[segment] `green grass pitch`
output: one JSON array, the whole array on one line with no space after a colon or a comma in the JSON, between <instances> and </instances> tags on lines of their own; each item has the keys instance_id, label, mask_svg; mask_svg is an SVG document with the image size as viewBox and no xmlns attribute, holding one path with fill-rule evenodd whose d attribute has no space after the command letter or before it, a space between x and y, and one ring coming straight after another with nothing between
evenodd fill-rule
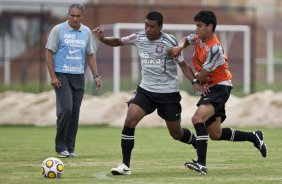
<instances>
[{"instance_id":1,"label":"green grass pitch","mask_svg":"<svg viewBox=\"0 0 282 184\"><path fill-rule=\"evenodd\" d=\"M230 183L239 184L272 184L282 183L282 137L282 128L263 128L265 135L265 141L268 147L268 154L267 158L262 158L259 152L251 143L245 142L236 142L232 143L225 141L216 142L209 140L208 147L208 156L207 160L208 172L208 176L201 176L194 172L185 169L183 163L197 157L191 146L173 140L170 136L166 128L137 128L135 136L135 147L132 154L131 169L133 173L129 176L111 176L110 169L120 163L121 159L120 136L121 132L121 128L115 128L103 126L80 126L77 137L76 153L81 156L77 158L67 158L61 159L65 165L65 172L61 179L46 179L41 176L40 171L41 162L48 157L55 156L54 147L55 127L11 126L0 126L0 183L7 184L38 184L42 183L91 184L95 183L108 184L124 183L127 184L139 184L143 183L154 184L172 183L177 184L201 184L205 183L212 184ZM237 128L246 131L257 130L251 128Z\"/></svg>"}]
</instances>

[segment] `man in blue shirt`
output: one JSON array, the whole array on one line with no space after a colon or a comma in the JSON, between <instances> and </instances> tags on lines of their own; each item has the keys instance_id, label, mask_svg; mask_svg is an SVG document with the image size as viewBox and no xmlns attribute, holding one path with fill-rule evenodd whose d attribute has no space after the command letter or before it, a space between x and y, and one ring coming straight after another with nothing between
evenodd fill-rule
<instances>
[{"instance_id":1,"label":"man in blue shirt","mask_svg":"<svg viewBox=\"0 0 282 184\"><path fill-rule=\"evenodd\" d=\"M95 48L93 36L89 28L81 23L84 15L84 7L81 5L76 3L69 6L68 19L67 21L57 25L51 30L46 46L46 61L51 80L50 83L54 87L56 95L57 119L57 130L55 142L55 149L59 157L74 157L78 155L74 154L76 136L77 132L80 108L84 92L84 80L85 64L89 66L94 78L98 90L101 90L102 86L102 82L98 72L97 65L94 55Z\"/></svg>"}]
</instances>

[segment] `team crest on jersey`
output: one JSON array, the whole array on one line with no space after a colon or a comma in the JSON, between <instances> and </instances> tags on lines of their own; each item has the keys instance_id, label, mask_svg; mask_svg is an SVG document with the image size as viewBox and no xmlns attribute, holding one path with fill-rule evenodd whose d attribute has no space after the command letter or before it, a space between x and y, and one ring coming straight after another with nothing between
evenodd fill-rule
<instances>
[{"instance_id":1,"label":"team crest on jersey","mask_svg":"<svg viewBox=\"0 0 282 184\"><path fill-rule=\"evenodd\" d=\"M156 51L157 54L162 54L164 50L164 46L162 44L158 44L155 51Z\"/></svg>"}]
</instances>

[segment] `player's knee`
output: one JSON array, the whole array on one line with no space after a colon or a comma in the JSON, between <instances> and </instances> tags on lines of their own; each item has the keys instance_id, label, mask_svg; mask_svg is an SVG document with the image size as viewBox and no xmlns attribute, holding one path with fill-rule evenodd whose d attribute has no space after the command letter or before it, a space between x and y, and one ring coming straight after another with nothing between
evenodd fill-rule
<instances>
[{"instance_id":1,"label":"player's knee","mask_svg":"<svg viewBox=\"0 0 282 184\"><path fill-rule=\"evenodd\" d=\"M199 116L195 115L194 115L191 120L192 120L192 123L195 124L201 122L203 122L201 118Z\"/></svg>"},{"instance_id":2,"label":"player's knee","mask_svg":"<svg viewBox=\"0 0 282 184\"><path fill-rule=\"evenodd\" d=\"M130 127L132 126L130 126L132 123L132 119L130 118L126 118L125 120L125 124L124 122L125 126Z\"/></svg>"},{"instance_id":3,"label":"player's knee","mask_svg":"<svg viewBox=\"0 0 282 184\"><path fill-rule=\"evenodd\" d=\"M213 133L209 133L209 136L211 140L219 140L221 136L221 133L219 132L215 132Z\"/></svg>"},{"instance_id":4,"label":"player's knee","mask_svg":"<svg viewBox=\"0 0 282 184\"><path fill-rule=\"evenodd\" d=\"M124 126L125 125L127 127L137 127L135 126L139 123L137 121L131 118L127 117L125 120Z\"/></svg>"},{"instance_id":5,"label":"player's knee","mask_svg":"<svg viewBox=\"0 0 282 184\"><path fill-rule=\"evenodd\" d=\"M179 132L170 132L171 137L175 140L180 140L181 138L181 133Z\"/></svg>"}]
</instances>

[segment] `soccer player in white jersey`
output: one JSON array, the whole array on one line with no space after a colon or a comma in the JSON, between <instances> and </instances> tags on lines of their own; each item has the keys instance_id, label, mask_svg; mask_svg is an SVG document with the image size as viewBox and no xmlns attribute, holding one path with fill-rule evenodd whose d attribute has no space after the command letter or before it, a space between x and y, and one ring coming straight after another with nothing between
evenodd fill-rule
<instances>
[{"instance_id":1,"label":"soccer player in white jersey","mask_svg":"<svg viewBox=\"0 0 282 184\"><path fill-rule=\"evenodd\" d=\"M122 164L115 168L110 169L113 175L127 175L131 174L130 167L130 159L134 144L134 137L135 128L143 117L157 110L158 115L165 121L170 134L174 139L187 144L192 144L196 150L196 139L194 135L189 129L181 128L181 111L182 109L180 103L181 97L179 92L177 76L177 64L178 64L187 78L191 81L195 77L191 69L184 61L183 57L174 58L169 55L169 49L178 44L177 43L176 38L171 35L162 32L163 17L159 12L153 11L148 13L145 20L145 29L143 30L121 38L105 37L102 28L98 27L93 30L96 34L97 38L106 45L113 46L133 45L137 47L138 52L141 64L142 79L140 84L137 88L137 91L129 102L129 106L121 137L121 143L123 159ZM199 83L193 83L193 87L195 91L200 91L204 93L208 93Z\"/></svg>"},{"instance_id":2,"label":"soccer player in white jersey","mask_svg":"<svg viewBox=\"0 0 282 184\"><path fill-rule=\"evenodd\" d=\"M49 36L46 46L46 60L51 80L50 83L54 87L56 95L57 117L57 130L55 142L55 149L59 157L71 157L78 156L74 153L75 147L75 143L78 126L80 108L84 92L84 81L85 61L87 62L92 72L98 90L102 89L102 82L99 76L96 61L94 55L95 46L93 36L91 30L81 23L84 15L84 7L80 4L76 3L69 6L68 19L67 21L57 25L53 28Z\"/></svg>"}]
</instances>

